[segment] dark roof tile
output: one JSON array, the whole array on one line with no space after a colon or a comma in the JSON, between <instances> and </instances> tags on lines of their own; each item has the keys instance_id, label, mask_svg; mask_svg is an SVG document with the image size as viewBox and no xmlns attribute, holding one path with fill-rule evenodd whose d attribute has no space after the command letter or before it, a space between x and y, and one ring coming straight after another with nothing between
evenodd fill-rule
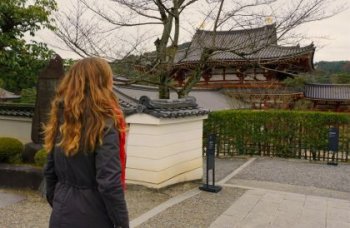
<instances>
[{"instance_id":1,"label":"dark roof tile","mask_svg":"<svg viewBox=\"0 0 350 228\"><path fill-rule=\"evenodd\" d=\"M1 103L0 106L0 115L3 116L11 116L28 118L32 118L34 114L34 105L28 105L12 103Z\"/></svg>"},{"instance_id":2,"label":"dark roof tile","mask_svg":"<svg viewBox=\"0 0 350 228\"><path fill-rule=\"evenodd\" d=\"M192 116L198 116L205 115L209 113L209 111L205 109L199 108L194 97L188 97L180 99L151 99L147 96L141 96L138 100L124 93L116 87L114 87L114 91L118 98L123 109L125 114L128 115L135 113L146 113L155 117L160 118L178 118ZM125 111L125 107L128 107L128 112Z\"/></svg>"},{"instance_id":3,"label":"dark roof tile","mask_svg":"<svg viewBox=\"0 0 350 228\"><path fill-rule=\"evenodd\" d=\"M198 116L205 115L209 113L209 111L205 109L199 108L194 97L189 97L181 99L173 99L167 100L155 99L153 100L146 96L143 96L138 99L133 98L115 88L114 87L114 92L119 99L119 103L123 111L126 116L136 113L146 113L155 117L160 118L178 118L192 116ZM0 115L5 116L11 116L32 118L34 114L35 105L11 104L0 104Z\"/></svg>"},{"instance_id":4,"label":"dark roof tile","mask_svg":"<svg viewBox=\"0 0 350 228\"><path fill-rule=\"evenodd\" d=\"M275 24L253 29L225 31L218 31L215 36L213 31L208 31L198 30L194 36L190 48L188 49L179 50L175 57L175 61L178 65L182 64L186 64L199 61L204 48L215 49L214 53L210 56L209 61L231 61L275 59L284 58L301 55L307 53L312 53L316 50L313 44L304 47L294 46L287 47L278 45ZM215 38L215 43L213 46L214 40Z\"/></svg>"},{"instance_id":5,"label":"dark roof tile","mask_svg":"<svg viewBox=\"0 0 350 228\"><path fill-rule=\"evenodd\" d=\"M306 84L304 88L304 96L309 99L314 100L320 100L339 101L350 101L350 85L348 84Z\"/></svg>"}]
</instances>

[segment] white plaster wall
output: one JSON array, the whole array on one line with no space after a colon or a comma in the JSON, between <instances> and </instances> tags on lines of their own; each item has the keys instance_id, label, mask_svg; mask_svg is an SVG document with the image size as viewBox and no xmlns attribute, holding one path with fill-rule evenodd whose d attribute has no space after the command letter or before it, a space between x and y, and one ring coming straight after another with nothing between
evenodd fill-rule
<instances>
[{"instance_id":1,"label":"white plaster wall","mask_svg":"<svg viewBox=\"0 0 350 228\"><path fill-rule=\"evenodd\" d=\"M266 81L266 77L262 74L256 74L256 78L259 80L261 80Z\"/></svg>"},{"instance_id":2,"label":"white plaster wall","mask_svg":"<svg viewBox=\"0 0 350 228\"><path fill-rule=\"evenodd\" d=\"M136 114L125 119L130 124L127 147L127 165L126 178L128 183L138 184L154 188L159 188L180 182L198 179L201 179L203 174L202 165L202 142L203 120L208 117L199 117L172 119L159 119L143 114ZM144 123L139 123L141 119Z\"/></svg>"},{"instance_id":3,"label":"white plaster wall","mask_svg":"<svg viewBox=\"0 0 350 228\"><path fill-rule=\"evenodd\" d=\"M240 80L237 76L236 74L226 74L225 76L225 80L234 80L239 81Z\"/></svg>"},{"instance_id":4,"label":"white plaster wall","mask_svg":"<svg viewBox=\"0 0 350 228\"><path fill-rule=\"evenodd\" d=\"M210 81L219 81L223 80L223 74L219 74L221 75L212 75L212 78L211 76Z\"/></svg>"},{"instance_id":5,"label":"white plaster wall","mask_svg":"<svg viewBox=\"0 0 350 228\"><path fill-rule=\"evenodd\" d=\"M26 143L31 142L31 135L32 119L30 118L9 117L4 116L0 116L0 137L11 137L19 139L21 142Z\"/></svg>"},{"instance_id":6,"label":"white plaster wall","mask_svg":"<svg viewBox=\"0 0 350 228\"><path fill-rule=\"evenodd\" d=\"M208 116L182 118L176 119L161 119L150 116L146 114L135 114L126 118L126 122L130 124L127 142L127 183L138 184L154 188L161 188L173 184L186 181L201 179L203 174L202 161L202 141L203 121ZM0 137L14 137L25 143L31 142L31 130L32 120L27 118L21 118L0 116Z\"/></svg>"},{"instance_id":7,"label":"white plaster wall","mask_svg":"<svg viewBox=\"0 0 350 228\"><path fill-rule=\"evenodd\" d=\"M222 75L223 73L223 69L221 68L216 68L212 69L212 74L215 75Z\"/></svg>"}]
</instances>

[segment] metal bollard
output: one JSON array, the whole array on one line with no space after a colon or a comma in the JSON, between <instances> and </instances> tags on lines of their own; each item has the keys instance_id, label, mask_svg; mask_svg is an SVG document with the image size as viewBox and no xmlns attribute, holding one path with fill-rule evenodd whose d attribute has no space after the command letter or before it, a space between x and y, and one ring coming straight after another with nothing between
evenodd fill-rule
<instances>
[{"instance_id":1,"label":"metal bollard","mask_svg":"<svg viewBox=\"0 0 350 228\"><path fill-rule=\"evenodd\" d=\"M200 190L217 193L217 192L221 191L222 187L220 186L215 186L215 150L216 138L215 134L209 134L208 137L207 147L206 154L206 183L199 187ZM212 182L210 185L209 180L209 172L211 169L212 173Z\"/></svg>"},{"instance_id":2,"label":"metal bollard","mask_svg":"<svg viewBox=\"0 0 350 228\"><path fill-rule=\"evenodd\" d=\"M338 165L337 159L336 161L335 158L336 154L338 156L339 139L339 129L336 127L332 127L329 129L328 136L328 147L329 151L332 151L332 157L331 161L329 161L328 160L327 165Z\"/></svg>"}]
</instances>

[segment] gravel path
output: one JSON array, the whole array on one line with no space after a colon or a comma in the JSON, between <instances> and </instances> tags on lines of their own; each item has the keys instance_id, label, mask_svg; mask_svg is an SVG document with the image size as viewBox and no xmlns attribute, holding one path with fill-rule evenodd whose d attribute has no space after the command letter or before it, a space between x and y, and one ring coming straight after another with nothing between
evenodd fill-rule
<instances>
[{"instance_id":1,"label":"gravel path","mask_svg":"<svg viewBox=\"0 0 350 228\"><path fill-rule=\"evenodd\" d=\"M0 208L0 228L47 228L51 211L50 207L46 201L38 192L29 190L20 190L0 189L1 192L16 194L26 197L26 199L14 204ZM128 186L126 197L129 212L130 220L135 218L170 198L196 187L199 183L188 182L186 183L175 185L171 187L160 190L154 190L139 186Z\"/></svg>"},{"instance_id":2,"label":"gravel path","mask_svg":"<svg viewBox=\"0 0 350 228\"><path fill-rule=\"evenodd\" d=\"M244 158L235 158L217 159L219 158L215 159L215 176L216 182L220 181L222 179L238 168L242 165L248 160ZM204 157L203 162L203 171L204 169L203 176L203 181L207 180L206 179L206 160ZM211 180L211 171L209 174L209 180Z\"/></svg>"},{"instance_id":3,"label":"gravel path","mask_svg":"<svg viewBox=\"0 0 350 228\"><path fill-rule=\"evenodd\" d=\"M3 192L7 192L24 196L26 199L22 201L5 207L0 209L0 228L47 228L48 224L49 216L51 212L51 208L41 196L36 192L32 191L6 190L2 190Z\"/></svg>"},{"instance_id":4,"label":"gravel path","mask_svg":"<svg viewBox=\"0 0 350 228\"><path fill-rule=\"evenodd\" d=\"M350 164L343 164L341 163L337 166L329 166L325 164L315 163L311 163L306 161L263 158L259 158L253 163L232 179L240 179L275 182L286 184L306 186L310 186L314 187L346 192L350 192Z\"/></svg>"},{"instance_id":5,"label":"gravel path","mask_svg":"<svg viewBox=\"0 0 350 228\"><path fill-rule=\"evenodd\" d=\"M19 195L26 198L19 202L0 209L0 228L35 228L48 227L48 223L51 211L51 209L46 200L42 198L38 192L29 190L0 189L0 191ZM158 205L175 196L202 185L200 181L194 181L192 182L182 183L158 190L151 189L140 186L128 185L126 196L129 212L130 220L134 219ZM197 196L184 202L185 203L174 207L186 207L186 210L182 209L178 212L196 209L200 212L196 216L203 217L207 217L206 208L209 206L216 205L213 208L225 208L225 205L229 206L232 201L227 200L232 190L230 188L224 190L216 196L220 196L215 198L215 194L201 193ZM218 181L223 178L244 163L247 159L216 159L216 180ZM221 210L215 209L215 212L210 209L210 215L207 220L203 220L200 224L207 222L212 221L210 218L216 217L220 214ZM234 191L232 200L234 200L242 194L243 190ZM170 219L174 216L169 215ZM184 214L192 214L187 212Z\"/></svg>"},{"instance_id":6,"label":"gravel path","mask_svg":"<svg viewBox=\"0 0 350 228\"><path fill-rule=\"evenodd\" d=\"M135 218L146 212L165 201L175 196L192 189L198 186L200 184L197 182L186 182L188 183L183 183L175 185L159 190L155 190L140 186L132 186L132 185L127 188L126 199L128 207L129 213L130 221Z\"/></svg>"},{"instance_id":7,"label":"gravel path","mask_svg":"<svg viewBox=\"0 0 350 228\"><path fill-rule=\"evenodd\" d=\"M194 227L198 228L203 227L209 227L209 225L225 211L231 206L231 204L241 196L242 196L245 190L238 188L223 188L223 190L216 194L212 193L202 192L195 196L167 209L139 226L137 228L145 228L166 227L177 228L190 227L188 228Z\"/></svg>"}]
</instances>

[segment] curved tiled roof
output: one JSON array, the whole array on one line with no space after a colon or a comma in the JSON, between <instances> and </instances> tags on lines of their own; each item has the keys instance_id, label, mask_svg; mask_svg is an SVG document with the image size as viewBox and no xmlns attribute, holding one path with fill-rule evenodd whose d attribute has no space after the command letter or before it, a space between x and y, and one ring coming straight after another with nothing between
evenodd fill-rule
<instances>
[{"instance_id":1,"label":"curved tiled roof","mask_svg":"<svg viewBox=\"0 0 350 228\"><path fill-rule=\"evenodd\" d=\"M0 88L0 99L15 99L20 98L20 96L6 90L2 88Z\"/></svg>"},{"instance_id":2,"label":"curved tiled roof","mask_svg":"<svg viewBox=\"0 0 350 228\"><path fill-rule=\"evenodd\" d=\"M313 44L304 47L294 46L287 47L276 45L266 47L262 49L255 52L249 52L249 50L242 50L242 52L232 51L216 51L210 56L209 60L217 62L218 61L234 61L257 60L273 60L278 59L276 60L303 55L309 53L314 52L315 48ZM196 62L200 60L201 54L200 50L193 52L185 58L178 62L178 64ZM184 58L180 55L186 55L182 52L178 54L177 58Z\"/></svg>"},{"instance_id":3,"label":"curved tiled roof","mask_svg":"<svg viewBox=\"0 0 350 228\"><path fill-rule=\"evenodd\" d=\"M244 49L251 46L258 48L270 44L277 44L277 37L275 24L262 27L250 29L240 30L223 31L219 31L213 32L214 31L197 30L197 31L192 40L191 48L203 48L226 49Z\"/></svg>"},{"instance_id":4,"label":"curved tiled roof","mask_svg":"<svg viewBox=\"0 0 350 228\"><path fill-rule=\"evenodd\" d=\"M145 113L158 118L180 118L192 116L200 116L208 114L209 112L208 110L198 107L195 97L189 97L181 99L152 99L147 96L142 96L137 99L130 96L120 90L116 87L114 87L114 91L119 99L120 104L126 116L136 113Z\"/></svg>"},{"instance_id":5,"label":"curved tiled roof","mask_svg":"<svg viewBox=\"0 0 350 228\"><path fill-rule=\"evenodd\" d=\"M315 48L313 44L304 47L294 46L281 46L277 44L277 38L275 24L257 28L244 30L218 31L218 32L198 30L194 36L191 45L189 49L179 50L175 57L175 61L178 65L198 62L205 47L206 48L217 50L210 56L209 61L233 61L256 60L261 60L282 59L314 52Z\"/></svg>"},{"instance_id":6,"label":"curved tiled roof","mask_svg":"<svg viewBox=\"0 0 350 228\"><path fill-rule=\"evenodd\" d=\"M35 106L31 104L25 104L7 103L0 103L0 116L13 116L18 117L31 118L34 116L34 112Z\"/></svg>"},{"instance_id":7,"label":"curved tiled roof","mask_svg":"<svg viewBox=\"0 0 350 228\"><path fill-rule=\"evenodd\" d=\"M249 52L248 51L244 53L244 50L242 54L242 55L237 54L229 51L220 51L216 52L211 56L210 60L247 60L245 59L251 60L258 59L262 60L277 59L282 59L284 58L296 56L304 54L314 50L314 46L312 44L308 46L306 46L301 48L297 46L287 47L275 45L266 47L254 53L248 54ZM241 56L243 55L244 57Z\"/></svg>"},{"instance_id":8,"label":"curved tiled roof","mask_svg":"<svg viewBox=\"0 0 350 228\"><path fill-rule=\"evenodd\" d=\"M189 96L192 96L196 98L196 102L199 107L203 107L212 111L230 109L232 105L232 99L224 95L221 90L217 89L212 89L194 88L190 91ZM138 101L142 96L147 96L152 99L157 99L159 95L158 92L158 88L154 86L136 85L138 84L125 85L116 83L117 89L118 91L128 95L130 97ZM170 91L170 99L176 99L177 95L175 91ZM120 96L120 93L116 94Z\"/></svg>"},{"instance_id":9,"label":"curved tiled roof","mask_svg":"<svg viewBox=\"0 0 350 228\"><path fill-rule=\"evenodd\" d=\"M339 101L350 101L350 84L306 84L304 88L304 96L308 99L312 100Z\"/></svg>"}]
</instances>

